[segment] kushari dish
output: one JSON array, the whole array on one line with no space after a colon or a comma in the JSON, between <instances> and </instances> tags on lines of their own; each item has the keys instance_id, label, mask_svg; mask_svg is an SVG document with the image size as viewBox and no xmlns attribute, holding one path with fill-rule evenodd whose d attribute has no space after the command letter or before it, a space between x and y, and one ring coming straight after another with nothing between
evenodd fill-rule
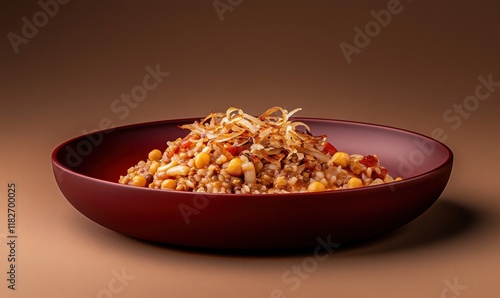
<instances>
[{"instance_id":1,"label":"kushari dish","mask_svg":"<svg viewBox=\"0 0 500 298\"><path fill-rule=\"evenodd\" d=\"M179 126L190 131L185 137L167 142L166 150L152 149L147 158L130 167L125 175L120 176L119 183L132 186L195 192L239 194L267 194L323 191L364 187L398 181L402 178L394 179L380 162L376 154L369 155L351 154L339 150L327 140L327 135L314 136L308 125L299 121L293 121L289 118L302 109L298 108L289 112L281 107L272 107L256 118L237 108L231 107L224 113L211 113L199 121Z\"/></svg>"}]
</instances>

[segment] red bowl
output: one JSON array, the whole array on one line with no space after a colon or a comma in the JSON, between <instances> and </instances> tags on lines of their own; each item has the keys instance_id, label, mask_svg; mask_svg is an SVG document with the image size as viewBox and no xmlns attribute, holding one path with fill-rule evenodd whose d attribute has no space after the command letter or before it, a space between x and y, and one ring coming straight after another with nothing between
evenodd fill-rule
<instances>
[{"instance_id":1,"label":"red bowl","mask_svg":"<svg viewBox=\"0 0 500 298\"><path fill-rule=\"evenodd\" d=\"M166 142L186 135L188 131L178 128L180 124L190 123L201 118L192 118L154 122L125 126L84 135L67 141L57 147L52 154L52 165L56 181L62 193L77 210L96 223L122 234L154 242L193 247L223 249L261 249L311 247L318 245L318 238L339 244L373 237L405 225L426 211L438 198L446 187L452 169L453 153L447 146L430 138L413 132L385 126L356 122L309 118L293 118L309 125L314 135L327 134L329 139L338 149L349 153L376 154L393 177L404 177L402 181L362 188L311 193L243 195L229 194L210 194L141 188L119 184L117 180L130 166L147 157L148 152L154 148L165 150Z\"/></svg>"}]
</instances>

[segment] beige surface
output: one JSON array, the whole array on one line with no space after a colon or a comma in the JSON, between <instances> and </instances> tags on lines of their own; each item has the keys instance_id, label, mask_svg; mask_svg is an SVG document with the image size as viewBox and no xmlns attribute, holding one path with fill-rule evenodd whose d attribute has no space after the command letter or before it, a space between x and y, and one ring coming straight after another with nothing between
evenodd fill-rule
<instances>
[{"instance_id":1,"label":"beige surface","mask_svg":"<svg viewBox=\"0 0 500 298\"><path fill-rule=\"evenodd\" d=\"M487 100L465 99L475 93L479 75L500 82L498 5L494 1L433 3L425 1L358 1L354 4L334 4L342 1L301 1L300 5L285 1L219 1L235 5L220 18L211 1L148 1L144 4L125 2L72 1L59 7L53 16L44 21L38 2L30 1L10 7L2 3L0 55L1 65L0 155L2 167L0 180L0 297L269 297L276 288L287 297L497 297L499 292L500 205L498 141L500 87L493 87ZM98 226L81 215L66 201L55 184L50 167L50 153L58 144L87 130L98 129L102 119L109 119L114 126L162 119L204 115L211 110L223 110L234 105L256 115L274 104L289 108L304 107L300 115L356 120L396 126L429 135L439 127L447 135L446 143L454 151L456 159L450 183L439 201L419 219L390 235L356 247L340 247L306 274L291 276L286 271L306 265L313 251L278 255L224 255L158 246L130 239ZM8 248L6 244L7 182L17 183L17 290L7 290L7 262ZM390 21L348 64L339 46L343 42L353 45L354 27L364 28L373 18L370 12L388 8L394 11ZM157 66L169 75L140 102L129 109L119 101L122 93L129 94L137 85L142 86L148 68ZM41 26L33 37L20 44L16 55L8 33L22 34L23 17L30 19L38 13ZM452 107L465 102L470 110L458 115ZM126 279L116 279L122 271Z\"/></svg>"}]
</instances>

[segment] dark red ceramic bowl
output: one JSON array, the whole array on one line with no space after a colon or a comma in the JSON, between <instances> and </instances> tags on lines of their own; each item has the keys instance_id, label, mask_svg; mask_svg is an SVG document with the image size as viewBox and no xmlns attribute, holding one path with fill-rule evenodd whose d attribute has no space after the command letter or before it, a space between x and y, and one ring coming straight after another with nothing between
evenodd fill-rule
<instances>
[{"instance_id":1,"label":"dark red ceramic bowl","mask_svg":"<svg viewBox=\"0 0 500 298\"><path fill-rule=\"evenodd\" d=\"M84 215L96 223L122 234L150 241L184 246L221 249L260 249L310 247L318 245L318 239L331 242L342 243L370 238L395 229L413 220L429 208L438 198L445 188L451 174L453 158L451 150L441 143L420 134L389 127L355 122L308 118L294 118L308 124L315 135L327 134L329 139L338 149L349 153L376 154L393 177L401 176L405 180L387 184L354 189L312 193L260 195L206 194L132 187L117 183L119 176L125 173L129 167L146 158L149 151L154 148L165 149L167 141L185 136L187 131L177 127L182 124L190 123L199 118L155 122L126 126L97 132L72 139L60 145L53 151L52 158L53 171L60 190L71 204Z\"/></svg>"}]
</instances>

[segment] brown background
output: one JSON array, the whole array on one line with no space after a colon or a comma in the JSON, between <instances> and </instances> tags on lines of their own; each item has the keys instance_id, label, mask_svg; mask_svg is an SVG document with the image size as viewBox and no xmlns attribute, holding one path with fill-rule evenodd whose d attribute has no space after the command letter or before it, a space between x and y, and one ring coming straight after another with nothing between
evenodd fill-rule
<instances>
[{"instance_id":1,"label":"brown background","mask_svg":"<svg viewBox=\"0 0 500 298\"><path fill-rule=\"evenodd\" d=\"M494 91L453 128L454 121L443 117L445 112L474 93L480 75L500 82L499 6L493 1L401 1L399 12L348 64L339 46L341 42L353 44L355 26L362 28L374 18L369 12L384 10L391 1L356 1L346 4L339 1L233 1L234 7L220 18L211 1L73 1L59 5L58 10L16 54L8 38L8 33L22 34L23 16L30 20L43 8L36 1L2 2L0 22L1 95L0 126L1 145L0 256L0 297L105 297L109 294L114 297L269 297L273 289L281 289L286 297L456 297L496 297L500 291L498 268L500 260L499 142L498 138L500 89ZM287 253L275 255L228 255L153 245L125 237L98 226L81 215L66 201L55 184L50 165L50 153L58 144L85 131L97 129L101 120L107 118L116 126L163 119L199 116L236 106L256 115L273 105L304 108L299 116L336 118L390 125L429 135L439 127L447 134L446 144L455 152L454 169L448 187L435 205L420 218L399 230L375 241L337 250L294 288L282 280L283 273L299 265L313 252ZM18 189L18 232L17 291L7 290L6 202L7 184L16 181ZM157 66L170 75L127 115L114 112L111 103L142 83L147 66ZM134 278L112 293L107 285L121 286L113 283L114 273L123 271ZM454 293L447 284L460 284L461 292Z\"/></svg>"}]
</instances>

